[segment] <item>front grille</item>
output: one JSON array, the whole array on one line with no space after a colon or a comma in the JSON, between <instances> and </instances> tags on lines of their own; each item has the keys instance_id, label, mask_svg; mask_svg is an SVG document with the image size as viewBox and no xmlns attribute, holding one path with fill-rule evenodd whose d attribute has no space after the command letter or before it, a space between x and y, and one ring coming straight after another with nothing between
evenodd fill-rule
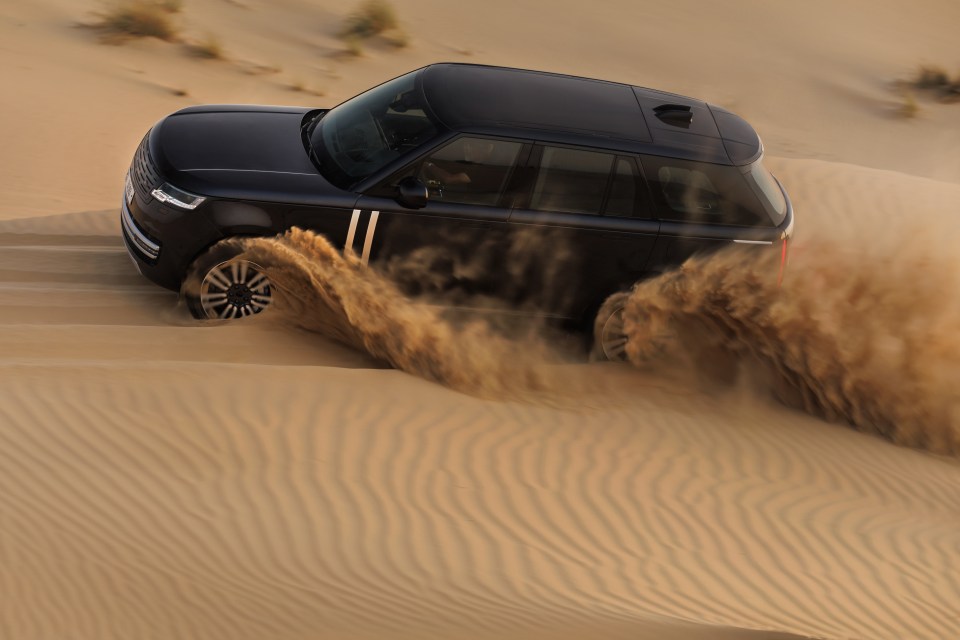
<instances>
[{"instance_id":1,"label":"front grille","mask_svg":"<svg viewBox=\"0 0 960 640\"><path fill-rule=\"evenodd\" d=\"M144 138L138 148L131 166L131 177L137 194L144 198L149 198L153 190L160 185L161 178L150 153L149 142L149 132Z\"/></svg>"}]
</instances>

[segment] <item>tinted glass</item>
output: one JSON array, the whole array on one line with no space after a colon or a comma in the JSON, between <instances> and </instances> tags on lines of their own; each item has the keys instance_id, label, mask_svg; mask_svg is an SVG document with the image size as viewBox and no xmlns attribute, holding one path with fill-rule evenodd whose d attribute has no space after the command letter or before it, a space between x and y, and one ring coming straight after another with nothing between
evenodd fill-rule
<instances>
[{"instance_id":1,"label":"tinted glass","mask_svg":"<svg viewBox=\"0 0 960 640\"><path fill-rule=\"evenodd\" d=\"M530 209L547 211L598 214L601 208L614 160L614 155L589 151L554 147L544 147L531 201Z\"/></svg>"},{"instance_id":2,"label":"tinted glass","mask_svg":"<svg viewBox=\"0 0 960 640\"><path fill-rule=\"evenodd\" d=\"M604 213L613 216L629 216L634 215L637 192L637 172L635 162L631 159L620 157L617 161L614 175L611 185L610 193Z\"/></svg>"},{"instance_id":3,"label":"tinted glass","mask_svg":"<svg viewBox=\"0 0 960 640\"><path fill-rule=\"evenodd\" d=\"M765 213L762 205L747 183L746 179L737 167L691 162L666 158L644 156L643 161L644 170L657 204L657 216L661 219L697 223L748 226L771 226L771 221Z\"/></svg>"},{"instance_id":4,"label":"tinted glass","mask_svg":"<svg viewBox=\"0 0 960 640\"><path fill-rule=\"evenodd\" d=\"M430 189L430 198L441 202L496 206L521 148L522 143L469 137L463 137L455 140L427 158L420 167L418 176Z\"/></svg>"},{"instance_id":5,"label":"tinted glass","mask_svg":"<svg viewBox=\"0 0 960 640\"><path fill-rule=\"evenodd\" d=\"M338 186L345 187L371 175L408 151L419 147L436 136L439 130L422 109L415 86L416 72L397 78L364 93L340 105L324 115L310 139L319 157L324 175Z\"/></svg>"},{"instance_id":6,"label":"tinted glass","mask_svg":"<svg viewBox=\"0 0 960 640\"><path fill-rule=\"evenodd\" d=\"M767 209L776 224L782 222L786 215L787 203L779 185L771 173L762 165L762 161L758 160L750 166L747 176L749 182Z\"/></svg>"}]
</instances>

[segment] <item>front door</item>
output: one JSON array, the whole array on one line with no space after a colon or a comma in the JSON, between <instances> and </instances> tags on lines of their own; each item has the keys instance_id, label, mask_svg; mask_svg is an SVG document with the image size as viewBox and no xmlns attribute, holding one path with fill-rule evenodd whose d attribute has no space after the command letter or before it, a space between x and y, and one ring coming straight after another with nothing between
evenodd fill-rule
<instances>
[{"instance_id":1,"label":"front door","mask_svg":"<svg viewBox=\"0 0 960 640\"><path fill-rule=\"evenodd\" d=\"M515 166L527 146L518 141L461 136L361 196L356 205L359 212L352 248L363 261L372 263L394 280L409 294L441 296L447 303L468 303L479 296L496 296L505 283L504 252L507 239L509 208L505 205ZM397 182L408 176L417 177L429 187L429 201L423 209L407 209L394 200Z\"/></svg>"}]
</instances>

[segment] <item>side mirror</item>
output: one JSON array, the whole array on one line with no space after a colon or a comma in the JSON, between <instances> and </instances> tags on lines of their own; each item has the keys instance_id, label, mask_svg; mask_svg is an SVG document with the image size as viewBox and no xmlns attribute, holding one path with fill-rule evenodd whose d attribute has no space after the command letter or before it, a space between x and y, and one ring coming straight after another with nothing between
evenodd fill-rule
<instances>
[{"instance_id":1,"label":"side mirror","mask_svg":"<svg viewBox=\"0 0 960 640\"><path fill-rule=\"evenodd\" d=\"M398 184L398 194L396 199L398 203L407 208L419 209L425 207L428 201L429 196L427 186L421 181L415 177L409 176L401 180Z\"/></svg>"}]
</instances>

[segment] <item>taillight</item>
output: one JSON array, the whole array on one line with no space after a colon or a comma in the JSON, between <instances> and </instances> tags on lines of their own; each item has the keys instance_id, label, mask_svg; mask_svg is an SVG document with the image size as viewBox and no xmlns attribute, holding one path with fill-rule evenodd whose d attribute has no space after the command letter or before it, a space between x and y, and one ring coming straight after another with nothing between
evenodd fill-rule
<instances>
[{"instance_id":1,"label":"taillight","mask_svg":"<svg viewBox=\"0 0 960 640\"><path fill-rule=\"evenodd\" d=\"M785 270L787 259L789 237L784 236L781 242L781 259L777 283L778 288L781 286Z\"/></svg>"}]
</instances>

